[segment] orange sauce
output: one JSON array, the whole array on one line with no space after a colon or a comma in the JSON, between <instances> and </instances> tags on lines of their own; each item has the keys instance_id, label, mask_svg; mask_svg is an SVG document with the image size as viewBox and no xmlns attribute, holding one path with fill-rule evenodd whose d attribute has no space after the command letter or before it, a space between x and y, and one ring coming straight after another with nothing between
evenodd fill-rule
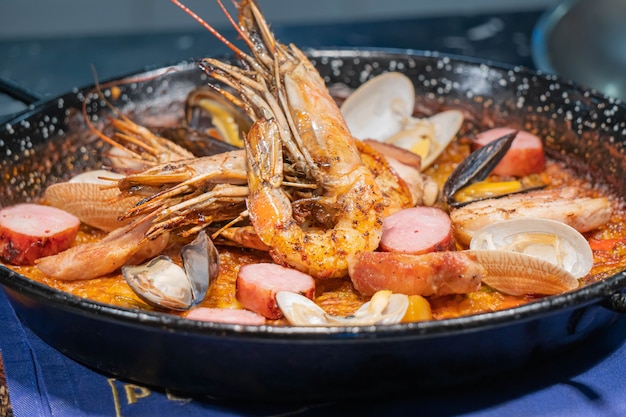
<instances>
[{"instance_id":1,"label":"orange sauce","mask_svg":"<svg viewBox=\"0 0 626 417\"><path fill-rule=\"evenodd\" d=\"M75 295L103 303L132 308L153 309L136 296L119 273L86 281L65 281L52 279L45 276L35 267L7 266L19 273L44 284ZM594 265L590 274L580 281L582 286L609 276L626 268L626 213L623 202L613 199L614 215L608 224L587 234L594 250ZM530 296L517 297L503 294L484 286L478 291L470 294L433 297L429 299L433 319L444 319L515 307L537 298ZM249 263L271 262L268 254L258 251L219 246L220 258L220 275L211 285L206 298L201 305L207 307L242 308L236 298L235 283L239 266ZM369 299L354 290L349 278L335 280L318 281L317 286L316 302L329 313L337 315L349 315ZM467 141L460 140L451 145L434 166L425 173L442 185L453 169L469 152ZM590 194L597 196L601 194L600 190L590 188L583 179L577 177L561 163L547 161L546 171L540 175L554 187L577 185L589 190ZM76 241L76 245L102 238L105 233L83 226ZM168 255L176 260L179 246L168 250ZM185 315L180 312L170 312L174 314ZM280 319L276 324L284 323Z\"/></svg>"}]
</instances>

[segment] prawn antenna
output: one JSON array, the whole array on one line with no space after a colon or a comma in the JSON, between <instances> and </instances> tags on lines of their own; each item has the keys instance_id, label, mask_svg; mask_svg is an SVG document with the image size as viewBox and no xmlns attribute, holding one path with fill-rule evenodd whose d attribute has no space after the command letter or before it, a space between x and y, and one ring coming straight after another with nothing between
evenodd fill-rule
<instances>
[{"instance_id":1,"label":"prawn antenna","mask_svg":"<svg viewBox=\"0 0 626 417\"><path fill-rule=\"evenodd\" d=\"M218 39L221 42L234 52L238 57L243 58L247 57L247 54L229 41L219 32L207 22L178 0L170 0L172 2L199 23ZM245 35L228 12L222 2L218 0L217 3L224 12L229 21L240 35L241 35L243 39L248 39ZM249 39L245 42L249 44Z\"/></svg>"}]
</instances>

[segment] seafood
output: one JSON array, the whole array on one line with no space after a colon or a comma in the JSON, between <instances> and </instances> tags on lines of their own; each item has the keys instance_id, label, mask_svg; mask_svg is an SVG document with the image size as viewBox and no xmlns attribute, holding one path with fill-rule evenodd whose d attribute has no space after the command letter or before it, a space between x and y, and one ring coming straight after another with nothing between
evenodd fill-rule
<instances>
[{"instance_id":1,"label":"seafood","mask_svg":"<svg viewBox=\"0 0 626 417\"><path fill-rule=\"evenodd\" d=\"M390 291L379 291L373 295L370 301L364 304L353 314L347 317L341 317L330 315L307 297L291 292L282 291L277 293L276 297L278 305L290 324L302 326L357 326L381 324L392 324L399 323L403 318L409 306L409 297L403 294L394 294Z\"/></svg>"},{"instance_id":2,"label":"seafood","mask_svg":"<svg viewBox=\"0 0 626 417\"><path fill-rule=\"evenodd\" d=\"M106 231L111 231L130 223L131 219L119 220L124 214L140 201L140 197L133 195L122 195L118 188L114 186L123 175L104 170L94 170L76 176L68 181L51 185L46 189L44 197L46 203L75 215L85 224Z\"/></svg>"},{"instance_id":3,"label":"seafood","mask_svg":"<svg viewBox=\"0 0 626 417\"><path fill-rule=\"evenodd\" d=\"M572 186L559 189L541 190L518 194L514 194L499 198L477 201L451 211L450 216L453 223L455 238L464 245L468 245L473 235L476 231L489 224L511 219L528 218L544 218L559 221L568 225L580 232L585 232L595 229L609 221L613 209L607 197L585 197L581 189Z\"/></svg>"},{"instance_id":4,"label":"seafood","mask_svg":"<svg viewBox=\"0 0 626 417\"><path fill-rule=\"evenodd\" d=\"M211 191L216 184L243 185L247 183L247 175L245 165L246 154L243 149L160 165L137 173L128 175L118 181L118 187L126 195L132 191L132 195L146 195L145 199L133 209L128 210L126 217L149 213L161 209L163 220L166 214L182 219L188 219L195 213L210 218L214 211L214 206L203 208L202 204L213 202L218 205L220 201L230 204L229 197L223 190L217 195ZM420 173L412 167L383 156L365 144L356 141L362 159L370 170L383 195L385 206L389 212L422 203L426 197L432 202L435 197L424 195L427 189ZM311 204L312 198L299 199L293 194L304 195L311 186L289 182L293 187L289 192L295 210ZM214 191L228 189L240 196L246 196L246 189L223 185ZM157 222L148 234L156 233L163 225ZM179 205L181 197L187 200L186 204ZM237 217L238 213L233 213L232 218ZM163 189L167 184L172 187Z\"/></svg>"},{"instance_id":5,"label":"seafood","mask_svg":"<svg viewBox=\"0 0 626 417\"><path fill-rule=\"evenodd\" d=\"M150 240L145 239L145 234L150 226L150 221L139 221L114 230L101 240L72 247L58 254L41 258L35 262L37 268L48 276L62 280L86 280L103 276L113 272L127 264L138 263L157 255L162 252L168 244L169 234L165 233L154 239Z\"/></svg>"},{"instance_id":6,"label":"seafood","mask_svg":"<svg viewBox=\"0 0 626 417\"><path fill-rule=\"evenodd\" d=\"M487 178L509 149L517 134L517 131L513 131L472 153L458 165L452 173L447 179L442 190L443 196L447 204L451 206L457 206L462 205L465 201L460 202L455 196L462 188Z\"/></svg>"},{"instance_id":7,"label":"seafood","mask_svg":"<svg viewBox=\"0 0 626 417\"><path fill-rule=\"evenodd\" d=\"M82 227L77 246L60 254L38 260L35 275L64 288L92 288L87 284L66 281L102 277L92 282L96 289L111 281L141 308L130 288L152 307L170 310L178 316L255 325L374 325L408 320L404 300L420 300L420 317L440 319L450 315L472 314L524 303L537 297L575 289L579 282L594 282L609 266L589 272L589 245L582 258L570 259L573 250L554 236L549 259L533 258L535 238L508 252L500 243L509 237L487 239L488 245L473 246L468 236L500 233L480 224L498 222L489 214L473 211L480 198L507 212L541 216L519 202L537 203L542 192L549 193L544 212L558 212L562 203L606 194L605 189L596 189L551 160L545 161L551 170L509 180L491 172L517 135L508 135L475 152L449 178L440 197L438 187L468 152L475 131L491 122L475 117L468 120L458 141L452 140L462 119L456 110L424 119L414 118L413 111L428 115L455 102L420 103L417 109L411 96L406 107L393 104L398 92L391 91L388 114L396 115L392 143L356 139L334 101L316 70L296 47L277 44L253 1L236 2L240 12L239 23L231 21L252 52L245 53L221 38L242 62L237 66L208 57L198 64L211 80L211 85L190 90L184 115L170 116L165 124L145 129L114 110L115 119L93 115L111 147L102 152L103 165L123 174L119 179L109 172L95 174L110 185L94 185L100 193L113 191L112 197L88 196L86 202L102 207L128 198L133 207L110 211L113 222L108 236L100 241L101 233ZM306 294L316 301L301 301L293 294L280 292L282 315L252 307L257 304L273 309L277 291L273 273L257 273L262 263L288 270L288 275L307 273ZM204 263L221 266L219 272L203 267L200 290L195 296L187 279L196 275L180 248L196 236L212 248L211 241L220 247L219 260L215 249L197 252ZM589 226L597 229L587 238L622 238L621 217L612 216L610 208ZM361 104L372 105L363 89L345 102L348 116ZM440 116L452 130L443 135L450 144L437 150ZM385 223L402 231L397 240L383 241ZM392 73L375 78L371 85L389 80L403 86L403 76ZM410 248L407 242L421 240L424 233L436 236L422 248ZM442 221L429 232L432 220L422 221L425 213L437 212ZM534 187L549 189L491 199L495 188L501 196ZM163 294L160 284L172 284L178 292ZM191 154L169 145L168 140L195 150ZM561 184L576 185L575 192L562 193ZM290 278L281 281L280 289L301 292L285 284ZM443 154L436 164L428 165L441 149ZM160 123L158 115L149 114L150 123ZM471 230L467 237L459 237L461 229ZM228 314L227 308L251 314ZM97 225L86 217L83 224ZM245 308L265 315L257 317ZM70 194L84 191L67 188ZM180 100L172 108L183 108ZM94 292L73 290L82 295ZM415 153L396 145L406 145Z\"/></svg>"},{"instance_id":8,"label":"seafood","mask_svg":"<svg viewBox=\"0 0 626 417\"><path fill-rule=\"evenodd\" d=\"M243 148L244 145L242 136L249 130L251 123L248 117L244 114L242 110L226 99L212 88L204 86L195 89L188 95L185 108L186 123L197 128L202 128L209 136L218 138L223 141L236 147ZM205 127L201 119L210 118L209 126Z\"/></svg>"},{"instance_id":9,"label":"seafood","mask_svg":"<svg viewBox=\"0 0 626 417\"><path fill-rule=\"evenodd\" d=\"M373 78L362 85L348 97L342 105L341 110L347 124L354 136L360 139L372 139L386 143L393 144L418 154L422 159L422 170L428 168L455 137L461 126L463 119L462 112L455 110L451 110L442 112L425 119L411 117L415 106L415 91L412 81L402 73L396 72L388 72Z\"/></svg>"},{"instance_id":10,"label":"seafood","mask_svg":"<svg viewBox=\"0 0 626 417\"><path fill-rule=\"evenodd\" d=\"M318 278L332 278L345 276L348 268L347 257L363 251L371 251L377 248L382 234L382 197L371 173L360 161L357 153L352 161L343 159L344 164L336 164L333 168L327 167L327 172L336 168L337 174L330 183L327 179L325 186L332 194L321 196L315 204L325 204L325 209L336 213L333 228L299 225L293 218L291 204L287 195L281 188L282 166L280 139L277 125L269 120L264 122L258 121L253 125L246 141L246 148L248 159L248 185L250 192L247 202L250 219L260 239L270 247L270 254L277 263L287 265ZM349 158L351 151L343 153ZM268 139L274 142L268 144Z\"/></svg>"},{"instance_id":11,"label":"seafood","mask_svg":"<svg viewBox=\"0 0 626 417\"><path fill-rule=\"evenodd\" d=\"M407 165L390 156L383 155L374 148L369 145L371 141L367 142L355 141L360 151L361 158L364 163L373 174L378 185L382 193L387 214L390 214L400 209L428 203L432 204L437 197L427 195L425 180L420 172L412 166Z\"/></svg>"},{"instance_id":12,"label":"seafood","mask_svg":"<svg viewBox=\"0 0 626 417\"><path fill-rule=\"evenodd\" d=\"M144 264L138 265L127 265L122 267L122 274L135 293L150 305L160 308L167 308L175 310L186 310L203 301L211 281L216 278L219 272L219 259L217 250L211 241L204 232L200 232L194 241L181 248L182 268L172 261L169 257L161 255Z\"/></svg>"},{"instance_id":13,"label":"seafood","mask_svg":"<svg viewBox=\"0 0 626 417\"><path fill-rule=\"evenodd\" d=\"M540 138L526 131L520 130L517 134L506 154L493 170L493 174L501 176L507 176L522 177L540 173L545 170L545 154L542 142ZM479 133L472 144L473 148L479 148L489 143L494 140L514 131L514 129L508 128L495 128Z\"/></svg>"},{"instance_id":14,"label":"seafood","mask_svg":"<svg viewBox=\"0 0 626 417\"><path fill-rule=\"evenodd\" d=\"M503 159L511 156L509 151L517 139L518 131L510 129L502 129L506 133L501 137L491 141L470 154L466 159L461 162L447 179L443 187L442 194L447 204L452 207L460 207L471 202L483 199L500 197L514 193L519 193L546 187L544 183L532 177L526 177L519 180L513 180L496 182L484 181L492 172L496 168L501 165Z\"/></svg>"},{"instance_id":15,"label":"seafood","mask_svg":"<svg viewBox=\"0 0 626 417\"><path fill-rule=\"evenodd\" d=\"M125 169L138 170L151 166L177 160L193 158L193 153L171 141L154 134L147 128L137 124L116 109L110 106L118 116L107 118L116 131L111 138L94 127L87 114L84 106L83 111L86 121L91 130L104 141L110 144L113 148L111 158L114 164Z\"/></svg>"},{"instance_id":16,"label":"seafood","mask_svg":"<svg viewBox=\"0 0 626 417\"><path fill-rule=\"evenodd\" d=\"M593 254L589 244L582 234L564 223L543 218L529 218L523 219L509 220L495 223L478 230L473 236L469 246L472 250L501 250L517 252L543 259L552 263L566 270L576 278L582 278L590 272L593 265Z\"/></svg>"},{"instance_id":17,"label":"seafood","mask_svg":"<svg viewBox=\"0 0 626 417\"><path fill-rule=\"evenodd\" d=\"M482 280L486 284L504 293L514 295L538 294L547 295L559 294L577 288L579 284L578 280L566 270L544 259L510 251L488 250L468 250L470 254L476 257L477 261L485 268L486 273Z\"/></svg>"},{"instance_id":18,"label":"seafood","mask_svg":"<svg viewBox=\"0 0 626 417\"><path fill-rule=\"evenodd\" d=\"M588 242L577 230L561 222L539 218L529 218L503 221L486 226L475 233L470 243L470 253L473 253L487 270L483 282L504 293L515 295L534 294L556 294L577 288L579 284L577 279L582 278L590 272L593 265L593 255Z\"/></svg>"},{"instance_id":19,"label":"seafood","mask_svg":"<svg viewBox=\"0 0 626 417\"><path fill-rule=\"evenodd\" d=\"M235 90L238 97L216 87L228 99L236 103L245 103L247 111L253 123L245 139L249 194L247 204L250 220L260 239L270 247L270 253L275 262L289 266L319 278L344 277L347 271L346 256L357 252L374 250L378 245L382 229L383 197L373 175L362 162L357 146L336 104L319 74L303 53L293 45L285 46L275 40L257 6L251 0L238 3L240 25L233 25L253 53L249 55L227 42L246 68L236 67L215 59L203 59L201 66L209 76ZM299 224L294 217L291 202L287 193L282 189L284 176L283 153L317 188L309 201L313 206L331 214L326 220L333 223L332 227L319 227L314 224ZM192 16L218 37L218 33L178 1L171 0Z\"/></svg>"}]
</instances>

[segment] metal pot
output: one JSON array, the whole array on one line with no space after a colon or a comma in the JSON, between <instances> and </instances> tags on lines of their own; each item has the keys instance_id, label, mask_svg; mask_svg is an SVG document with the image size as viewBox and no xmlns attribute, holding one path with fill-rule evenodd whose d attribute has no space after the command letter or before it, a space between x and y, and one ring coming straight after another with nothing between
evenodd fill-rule
<instances>
[{"instance_id":1,"label":"metal pot","mask_svg":"<svg viewBox=\"0 0 626 417\"><path fill-rule=\"evenodd\" d=\"M594 88L607 95L626 100L626 26L623 21L626 14L626 3L622 0L563 0L542 15L534 29L532 37L532 46L533 60L538 69L573 80L589 88Z\"/></svg>"},{"instance_id":2,"label":"metal pot","mask_svg":"<svg viewBox=\"0 0 626 417\"><path fill-rule=\"evenodd\" d=\"M626 308L626 301L621 292L626 285L626 275L623 271L606 279L570 293L548 297L517 308L448 320L393 325L347 328L303 328L232 325L185 320L169 314L131 310L100 304L55 290L2 268L0 281L19 317L42 339L71 358L107 374L151 386L230 399L282 401L305 401L378 396L468 383L533 364L570 348L610 327ZM367 78L388 70L400 70L415 82L419 104L434 110L446 107L462 108L478 129L502 124L533 129L544 139L547 151L555 158L565 158L593 181L603 181L617 193L626 194L625 153L626 108L612 100L524 69L499 66L479 61L412 51L372 50L321 50L308 53L328 84L341 82L355 88ZM99 164L98 141L91 142L80 117L81 100L93 85L39 104L0 127L1 176L6 179L0 187L0 204L7 205L37 197L48 184ZM123 87L122 100L139 114L179 110L185 94L198 83L207 82L194 64L181 64L161 77ZM408 385L406 375L420 375Z\"/></svg>"}]
</instances>

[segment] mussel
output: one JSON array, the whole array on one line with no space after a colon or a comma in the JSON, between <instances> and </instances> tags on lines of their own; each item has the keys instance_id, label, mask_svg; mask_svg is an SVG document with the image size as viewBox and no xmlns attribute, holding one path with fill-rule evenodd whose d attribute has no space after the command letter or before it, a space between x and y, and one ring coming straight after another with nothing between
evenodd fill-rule
<instances>
[{"instance_id":1,"label":"mussel","mask_svg":"<svg viewBox=\"0 0 626 417\"><path fill-rule=\"evenodd\" d=\"M209 136L217 138L231 145L241 148L244 146L242 136L249 130L252 123L249 117L240 109L224 98L224 96L217 91L220 87L214 85L199 87L191 91L187 97L185 109L186 123L193 129L206 132Z\"/></svg>"},{"instance_id":2,"label":"mussel","mask_svg":"<svg viewBox=\"0 0 626 417\"><path fill-rule=\"evenodd\" d=\"M515 295L532 294L556 294L579 287L577 279L587 276L593 265L593 255L587 240L575 229L561 222L539 218L531 218L504 221L485 226L476 232L470 242L470 251L476 255L479 262L487 269L487 274L482 281L501 292Z\"/></svg>"},{"instance_id":3,"label":"mussel","mask_svg":"<svg viewBox=\"0 0 626 417\"><path fill-rule=\"evenodd\" d=\"M201 130L187 126L178 126L174 127L153 128L156 133L182 147L189 150L194 156L199 157L212 155L239 149L238 147L222 140L215 138L215 135L208 134L205 130Z\"/></svg>"},{"instance_id":4,"label":"mussel","mask_svg":"<svg viewBox=\"0 0 626 417\"><path fill-rule=\"evenodd\" d=\"M392 324L399 323L405 315L409 305L408 295L400 294L393 294L389 291L384 290L376 292L368 302L364 304L352 315L345 317L334 316L327 313L320 307L308 298L296 293L283 291L277 293L276 298L279 307L290 324L300 326L360 326L382 324Z\"/></svg>"},{"instance_id":5,"label":"mussel","mask_svg":"<svg viewBox=\"0 0 626 417\"><path fill-rule=\"evenodd\" d=\"M443 198L450 207L459 207L482 199L502 197L506 195L540 189L547 185L539 179L531 177L518 180L495 182L482 181L488 177L510 148L519 131L513 131L473 152L459 164L445 182L442 191Z\"/></svg>"},{"instance_id":6,"label":"mussel","mask_svg":"<svg viewBox=\"0 0 626 417\"><path fill-rule=\"evenodd\" d=\"M412 116L414 111L415 103L415 90L413 84L409 78L400 72L388 72L373 78L356 89L344 102L341 107L341 111L352 134L360 140L371 139L386 143L390 143L418 154L422 159L421 170L428 168L448 145L456 135L460 128L463 121L463 116L461 112L456 110L450 110L439 113L427 118L416 118Z\"/></svg>"},{"instance_id":7,"label":"mussel","mask_svg":"<svg viewBox=\"0 0 626 417\"><path fill-rule=\"evenodd\" d=\"M203 301L211 281L219 275L219 255L214 245L203 230L192 242L186 245L181 250L182 268L167 256L161 255L143 264L133 266L127 265L122 268L122 274L131 288L140 298L153 307L177 310L187 310Z\"/></svg>"}]
</instances>

